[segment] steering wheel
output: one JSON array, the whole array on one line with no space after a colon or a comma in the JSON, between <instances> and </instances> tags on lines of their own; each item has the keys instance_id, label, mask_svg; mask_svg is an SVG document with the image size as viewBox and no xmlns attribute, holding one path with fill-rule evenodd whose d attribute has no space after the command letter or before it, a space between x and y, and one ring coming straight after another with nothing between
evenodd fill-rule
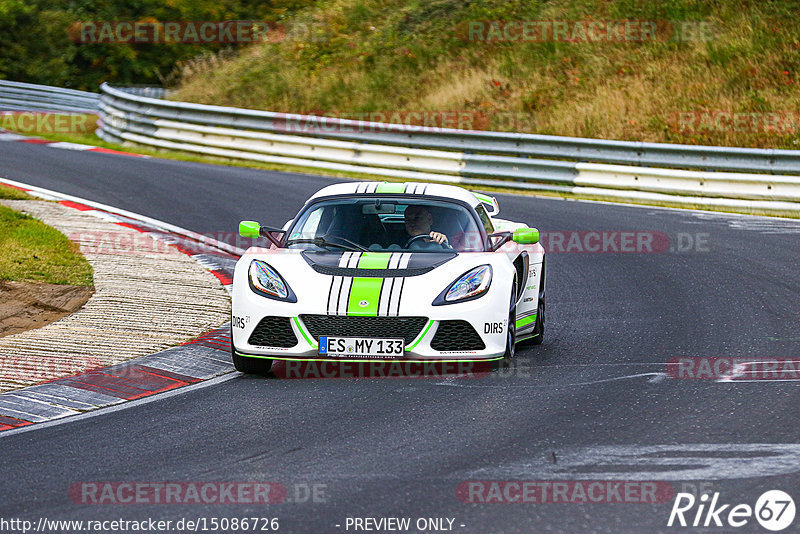
<instances>
[{"instance_id":1,"label":"steering wheel","mask_svg":"<svg viewBox=\"0 0 800 534\"><path fill-rule=\"evenodd\" d=\"M431 239L431 236L428 234L421 234L412 237L407 241L404 248L408 249L412 243L418 240L423 239ZM452 247L447 243L437 243L434 241L430 241L445 248L452 249Z\"/></svg>"}]
</instances>

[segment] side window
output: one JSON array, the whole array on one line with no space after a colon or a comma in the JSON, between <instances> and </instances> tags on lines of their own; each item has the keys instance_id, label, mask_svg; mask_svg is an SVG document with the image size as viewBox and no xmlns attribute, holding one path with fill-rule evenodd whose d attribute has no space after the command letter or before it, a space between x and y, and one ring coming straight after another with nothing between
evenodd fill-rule
<instances>
[{"instance_id":1,"label":"side window","mask_svg":"<svg viewBox=\"0 0 800 534\"><path fill-rule=\"evenodd\" d=\"M296 225L290 239L297 239L301 238L310 239L316 237L316 233L324 210L328 210L328 208L320 207L308 214L308 212L301 221Z\"/></svg>"},{"instance_id":2,"label":"side window","mask_svg":"<svg viewBox=\"0 0 800 534\"><path fill-rule=\"evenodd\" d=\"M493 225L489 216L483 204L481 204L476 207L476 210L487 234L491 234L495 232Z\"/></svg>"},{"instance_id":3,"label":"side window","mask_svg":"<svg viewBox=\"0 0 800 534\"><path fill-rule=\"evenodd\" d=\"M314 211L309 217L303 229L303 233L316 237L318 229L323 212L326 208L321 208Z\"/></svg>"}]
</instances>

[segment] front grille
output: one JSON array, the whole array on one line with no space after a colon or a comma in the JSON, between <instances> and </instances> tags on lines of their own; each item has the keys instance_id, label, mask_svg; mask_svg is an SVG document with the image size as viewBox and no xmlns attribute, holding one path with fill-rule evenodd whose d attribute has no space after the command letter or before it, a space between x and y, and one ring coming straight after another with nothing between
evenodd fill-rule
<instances>
[{"instance_id":1,"label":"front grille","mask_svg":"<svg viewBox=\"0 0 800 534\"><path fill-rule=\"evenodd\" d=\"M263 318L256 327L249 338L248 343L254 346L263 346L287 348L294 347L298 342L291 325L291 320L287 317L279 317L269 316Z\"/></svg>"},{"instance_id":2,"label":"front grille","mask_svg":"<svg viewBox=\"0 0 800 534\"><path fill-rule=\"evenodd\" d=\"M414 340L429 320L424 317L365 317L322 315L309 315L300 316L312 336L317 340L321 336L352 337L403 338L407 345Z\"/></svg>"},{"instance_id":3,"label":"front grille","mask_svg":"<svg viewBox=\"0 0 800 534\"><path fill-rule=\"evenodd\" d=\"M435 335L431 343L431 348L438 351L474 351L486 349L483 341L471 324L463 320L444 320L440 322Z\"/></svg>"}]
</instances>

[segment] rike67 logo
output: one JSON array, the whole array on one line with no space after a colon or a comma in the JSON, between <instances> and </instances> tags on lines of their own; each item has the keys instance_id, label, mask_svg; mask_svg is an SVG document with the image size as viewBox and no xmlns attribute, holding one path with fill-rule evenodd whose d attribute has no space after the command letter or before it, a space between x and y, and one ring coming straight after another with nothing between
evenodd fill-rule
<instances>
[{"instance_id":1,"label":"rike67 logo","mask_svg":"<svg viewBox=\"0 0 800 534\"><path fill-rule=\"evenodd\" d=\"M770 490L760 496L752 508L748 503L733 504L720 502L720 492L715 492L710 498L708 494L703 494L697 499L692 493L678 493L672 508L667 525L671 527L675 526L740 528L751 523L753 518L764 528L771 531L782 531L792 524L796 514L795 504L791 496L780 490Z\"/></svg>"}]
</instances>

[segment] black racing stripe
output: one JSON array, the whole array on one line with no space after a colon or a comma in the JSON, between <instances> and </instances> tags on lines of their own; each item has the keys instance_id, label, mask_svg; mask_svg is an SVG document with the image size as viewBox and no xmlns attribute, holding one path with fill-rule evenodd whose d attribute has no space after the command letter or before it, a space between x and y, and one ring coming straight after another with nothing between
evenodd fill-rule
<instances>
[{"instance_id":1,"label":"black racing stripe","mask_svg":"<svg viewBox=\"0 0 800 534\"><path fill-rule=\"evenodd\" d=\"M331 277L331 282L329 290L328 305L328 314L332 314L333 295L334 282L335 283L337 277Z\"/></svg>"},{"instance_id":2,"label":"black racing stripe","mask_svg":"<svg viewBox=\"0 0 800 534\"><path fill-rule=\"evenodd\" d=\"M347 312L347 306L352 285L354 279L350 278L349 281L343 281L342 288L339 294L339 299L337 303L337 314L339 313L339 309L342 309L342 301L344 301L344 305L343 309L345 315Z\"/></svg>"},{"instance_id":3,"label":"black racing stripe","mask_svg":"<svg viewBox=\"0 0 800 534\"><path fill-rule=\"evenodd\" d=\"M362 253L360 252L352 252L347 264L346 267L351 268L355 268L359 265L358 264L360 261Z\"/></svg>"},{"instance_id":4,"label":"black racing stripe","mask_svg":"<svg viewBox=\"0 0 800 534\"><path fill-rule=\"evenodd\" d=\"M392 303L392 296L394 291L396 278L391 278L390 282L389 292L387 296L386 314L388 317L391 313Z\"/></svg>"},{"instance_id":5,"label":"black racing stripe","mask_svg":"<svg viewBox=\"0 0 800 534\"><path fill-rule=\"evenodd\" d=\"M385 278L381 283L381 288L379 292L378 302L377 307L377 311L376 315L380 316L380 309L381 299L383 295L385 288L387 285Z\"/></svg>"},{"instance_id":6,"label":"black racing stripe","mask_svg":"<svg viewBox=\"0 0 800 534\"><path fill-rule=\"evenodd\" d=\"M400 282L399 294L397 299L397 303L396 307L395 314L399 315L399 310L403 292L405 279L401 278L399 284Z\"/></svg>"}]
</instances>

